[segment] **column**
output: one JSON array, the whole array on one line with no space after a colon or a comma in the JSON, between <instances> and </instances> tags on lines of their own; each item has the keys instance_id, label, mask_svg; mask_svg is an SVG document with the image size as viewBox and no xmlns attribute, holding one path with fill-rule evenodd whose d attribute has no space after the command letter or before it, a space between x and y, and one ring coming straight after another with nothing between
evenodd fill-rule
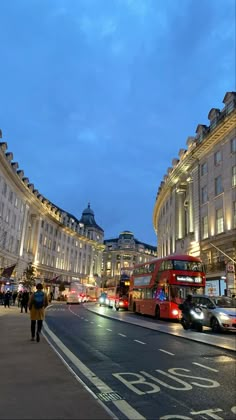
<instances>
[{"instance_id":1,"label":"column","mask_svg":"<svg viewBox=\"0 0 236 420\"><path fill-rule=\"evenodd\" d=\"M21 238L20 245L20 250L19 255L22 256L23 256L24 250L24 245L26 237L27 222L29 209L29 207L26 203L25 207L25 211L23 223Z\"/></svg>"},{"instance_id":2,"label":"column","mask_svg":"<svg viewBox=\"0 0 236 420\"><path fill-rule=\"evenodd\" d=\"M189 208L188 206L189 214L189 232L192 233L194 232L194 228L193 211L193 181L191 178L189 181Z\"/></svg>"},{"instance_id":3,"label":"column","mask_svg":"<svg viewBox=\"0 0 236 420\"><path fill-rule=\"evenodd\" d=\"M184 237L185 229L185 218L184 209L185 189L180 187L177 187L176 191L177 193L177 213L176 217L177 221L177 239L181 239Z\"/></svg>"},{"instance_id":4,"label":"column","mask_svg":"<svg viewBox=\"0 0 236 420\"><path fill-rule=\"evenodd\" d=\"M42 217L39 217L38 222L38 230L35 242L35 248L34 263L37 265L39 263L38 258L38 253L39 243L41 228ZM36 220L35 223L37 222Z\"/></svg>"}]
</instances>

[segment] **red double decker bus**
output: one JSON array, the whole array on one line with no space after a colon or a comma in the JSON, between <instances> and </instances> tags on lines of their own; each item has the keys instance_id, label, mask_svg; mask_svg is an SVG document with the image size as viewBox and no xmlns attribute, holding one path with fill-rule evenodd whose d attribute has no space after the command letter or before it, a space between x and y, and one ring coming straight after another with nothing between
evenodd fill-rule
<instances>
[{"instance_id":1,"label":"red double decker bus","mask_svg":"<svg viewBox=\"0 0 236 420\"><path fill-rule=\"evenodd\" d=\"M134 266L130 280L129 299L129 310L138 313L149 315L158 319L162 318L167 319L179 319L181 315L178 305L183 302L188 294L204 293L206 279L201 260L199 258L187 255L172 255Z\"/></svg>"}]
</instances>

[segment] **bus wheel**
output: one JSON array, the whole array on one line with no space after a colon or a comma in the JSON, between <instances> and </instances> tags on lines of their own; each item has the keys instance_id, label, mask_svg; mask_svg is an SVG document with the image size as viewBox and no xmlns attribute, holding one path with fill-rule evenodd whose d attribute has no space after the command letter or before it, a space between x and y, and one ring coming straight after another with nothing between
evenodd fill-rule
<instances>
[{"instance_id":1,"label":"bus wheel","mask_svg":"<svg viewBox=\"0 0 236 420\"><path fill-rule=\"evenodd\" d=\"M160 310L159 306L156 306L155 314L155 318L158 319L160 319Z\"/></svg>"}]
</instances>

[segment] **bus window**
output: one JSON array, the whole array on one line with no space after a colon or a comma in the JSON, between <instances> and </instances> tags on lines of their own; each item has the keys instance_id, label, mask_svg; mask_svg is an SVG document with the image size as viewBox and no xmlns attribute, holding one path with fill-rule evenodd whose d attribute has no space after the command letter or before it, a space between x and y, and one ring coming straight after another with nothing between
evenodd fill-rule
<instances>
[{"instance_id":1,"label":"bus window","mask_svg":"<svg viewBox=\"0 0 236 420\"><path fill-rule=\"evenodd\" d=\"M146 294L145 292L145 298L148 299L152 299L153 297L152 289L147 289L145 290Z\"/></svg>"}]
</instances>

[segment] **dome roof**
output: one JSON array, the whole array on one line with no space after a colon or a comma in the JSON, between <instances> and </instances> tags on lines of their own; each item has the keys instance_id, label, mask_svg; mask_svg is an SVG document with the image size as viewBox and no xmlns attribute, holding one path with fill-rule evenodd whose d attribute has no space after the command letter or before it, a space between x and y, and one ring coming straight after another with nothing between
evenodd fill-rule
<instances>
[{"instance_id":1,"label":"dome roof","mask_svg":"<svg viewBox=\"0 0 236 420\"><path fill-rule=\"evenodd\" d=\"M121 232L119 236L119 239L132 239L134 238L134 234L130 231L126 230L126 231Z\"/></svg>"},{"instance_id":2,"label":"dome roof","mask_svg":"<svg viewBox=\"0 0 236 420\"><path fill-rule=\"evenodd\" d=\"M93 227L103 232L103 229L99 226L97 224L94 217L94 212L90 207L90 203L88 203L88 207L82 212L82 216L80 222L84 224L85 226L89 227Z\"/></svg>"},{"instance_id":3,"label":"dome roof","mask_svg":"<svg viewBox=\"0 0 236 420\"><path fill-rule=\"evenodd\" d=\"M88 207L83 211L82 216L82 217L85 216L91 216L91 214L94 218L94 212L90 207L90 203L88 203Z\"/></svg>"}]
</instances>

